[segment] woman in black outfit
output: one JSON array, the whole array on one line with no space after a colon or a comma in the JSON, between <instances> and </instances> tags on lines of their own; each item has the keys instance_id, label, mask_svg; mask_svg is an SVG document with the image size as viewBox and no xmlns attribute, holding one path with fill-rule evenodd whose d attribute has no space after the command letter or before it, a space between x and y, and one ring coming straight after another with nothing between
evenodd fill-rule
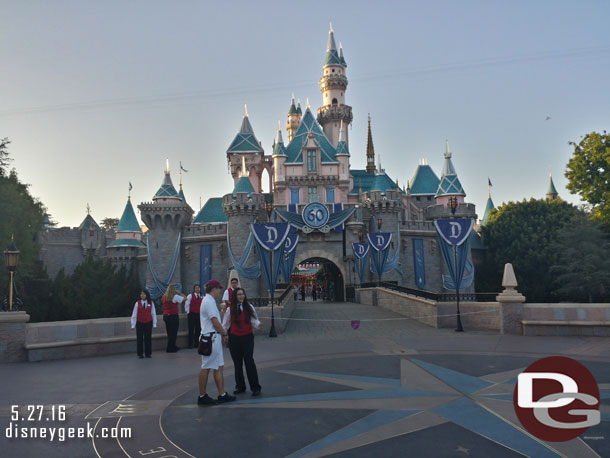
<instances>
[{"instance_id":1,"label":"woman in black outfit","mask_svg":"<svg viewBox=\"0 0 610 458\"><path fill-rule=\"evenodd\" d=\"M246 391L246 386L243 371L243 366L245 364L248 381L252 392L252 396L258 396L261 392L256 366L253 357L254 341L253 328L260 328L262 325L258 319L254 307L248 302L245 292L242 288L238 288L233 291L230 307L225 312L222 324L225 329L228 329L229 336L229 340L228 344L231 356L234 364L236 387L234 394L239 394Z\"/></svg>"}]
</instances>

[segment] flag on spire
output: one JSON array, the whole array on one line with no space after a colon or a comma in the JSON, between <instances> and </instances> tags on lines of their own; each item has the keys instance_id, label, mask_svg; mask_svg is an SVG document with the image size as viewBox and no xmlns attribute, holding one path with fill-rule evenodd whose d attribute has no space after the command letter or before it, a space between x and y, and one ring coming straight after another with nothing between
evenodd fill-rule
<instances>
[{"instance_id":1,"label":"flag on spire","mask_svg":"<svg viewBox=\"0 0 610 458\"><path fill-rule=\"evenodd\" d=\"M188 169L187 171L182 165L181 160L180 162L180 170L186 173L188 173Z\"/></svg>"}]
</instances>

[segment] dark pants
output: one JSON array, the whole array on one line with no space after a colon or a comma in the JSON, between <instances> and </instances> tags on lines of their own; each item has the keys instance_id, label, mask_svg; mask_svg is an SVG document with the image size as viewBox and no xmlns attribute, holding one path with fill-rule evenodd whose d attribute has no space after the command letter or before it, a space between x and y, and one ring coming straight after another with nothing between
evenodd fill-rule
<instances>
[{"instance_id":1,"label":"dark pants","mask_svg":"<svg viewBox=\"0 0 610 458\"><path fill-rule=\"evenodd\" d=\"M142 355L150 356L152 351L152 347L151 340L153 323L152 321L147 323L136 322L137 349L138 356L144 356Z\"/></svg>"},{"instance_id":2,"label":"dark pants","mask_svg":"<svg viewBox=\"0 0 610 458\"><path fill-rule=\"evenodd\" d=\"M242 336L237 336L230 334L228 344L232 360L234 364L234 368L236 385L236 389L246 389L243 371L243 365L245 364L248 381L252 391L261 390L256 367L253 357L254 341L254 335L250 334Z\"/></svg>"},{"instance_id":3,"label":"dark pants","mask_svg":"<svg viewBox=\"0 0 610 458\"><path fill-rule=\"evenodd\" d=\"M167 338L167 345L166 352L174 352L178 350L178 348L176 345L176 340L178 331L179 323L179 314L171 314L169 315L164 315L163 318L166 326Z\"/></svg>"},{"instance_id":4,"label":"dark pants","mask_svg":"<svg viewBox=\"0 0 610 458\"><path fill-rule=\"evenodd\" d=\"M200 322L200 314L198 313L188 312L188 344L189 348L198 346L198 342L201 331Z\"/></svg>"}]
</instances>

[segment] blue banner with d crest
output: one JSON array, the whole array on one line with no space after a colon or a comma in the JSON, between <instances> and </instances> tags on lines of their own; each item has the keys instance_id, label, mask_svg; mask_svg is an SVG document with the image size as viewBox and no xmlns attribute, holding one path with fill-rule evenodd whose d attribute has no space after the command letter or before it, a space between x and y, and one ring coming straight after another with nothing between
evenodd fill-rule
<instances>
[{"instance_id":1,"label":"blue banner with d crest","mask_svg":"<svg viewBox=\"0 0 610 458\"><path fill-rule=\"evenodd\" d=\"M377 274L379 279L381 279L387 259L390 244L393 233L385 232L372 233L367 234L368 239L370 246L374 249L375 253L371 253L372 263L372 267Z\"/></svg>"},{"instance_id":2,"label":"blue banner with d crest","mask_svg":"<svg viewBox=\"0 0 610 458\"><path fill-rule=\"evenodd\" d=\"M362 283L365 275L370 245L367 243L352 243L352 247L354 255L354 259L356 270L361 284Z\"/></svg>"},{"instance_id":3,"label":"blue banner with d crest","mask_svg":"<svg viewBox=\"0 0 610 458\"><path fill-rule=\"evenodd\" d=\"M445 219L435 221L441 251L449 274L448 278L443 278L444 287L448 289L463 289L470 285L474 276L474 269L468 261L468 257L470 250L470 234L474 225L474 219ZM464 274L467 264L469 272L464 278ZM454 246L457 259L454 255Z\"/></svg>"},{"instance_id":4,"label":"blue banner with d crest","mask_svg":"<svg viewBox=\"0 0 610 458\"><path fill-rule=\"evenodd\" d=\"M290 233L287 237L285 241L283 252L283 257L281 267L282 275L286 283L290 282L296 254L296 249L298 242L299 238L298 234Z\"/></svg>"},{"instance_id":5,"label":"blue banner with d crest","mask_svg":"<svg viewBox=\"0 0 610 458\"><path fill-rule=\"evenodd\" d=\"M290 227L288 223L255 223L251 225L251 230L256 242L261 265L263 270L269 291L274 294L277 279L283 258L284 245L290 231Z\"/></svg>"}]
</instances>

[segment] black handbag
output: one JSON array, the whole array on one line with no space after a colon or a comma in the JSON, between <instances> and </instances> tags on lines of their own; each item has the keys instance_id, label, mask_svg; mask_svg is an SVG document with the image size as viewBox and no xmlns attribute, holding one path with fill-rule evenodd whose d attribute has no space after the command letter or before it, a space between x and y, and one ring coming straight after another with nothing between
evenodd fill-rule
<instances>
[{"instance_id":1,"label":"black handbag","mask_svg":"<svg viewBox=\"0 0 610 458\"><path fill-rule=\"evenodd\" d=\"M212 353L213 338L212 340L213 332L212 334L200 335L198 346L198 353L203 356L208 356Z\"/></svg>"}]
</instances>

